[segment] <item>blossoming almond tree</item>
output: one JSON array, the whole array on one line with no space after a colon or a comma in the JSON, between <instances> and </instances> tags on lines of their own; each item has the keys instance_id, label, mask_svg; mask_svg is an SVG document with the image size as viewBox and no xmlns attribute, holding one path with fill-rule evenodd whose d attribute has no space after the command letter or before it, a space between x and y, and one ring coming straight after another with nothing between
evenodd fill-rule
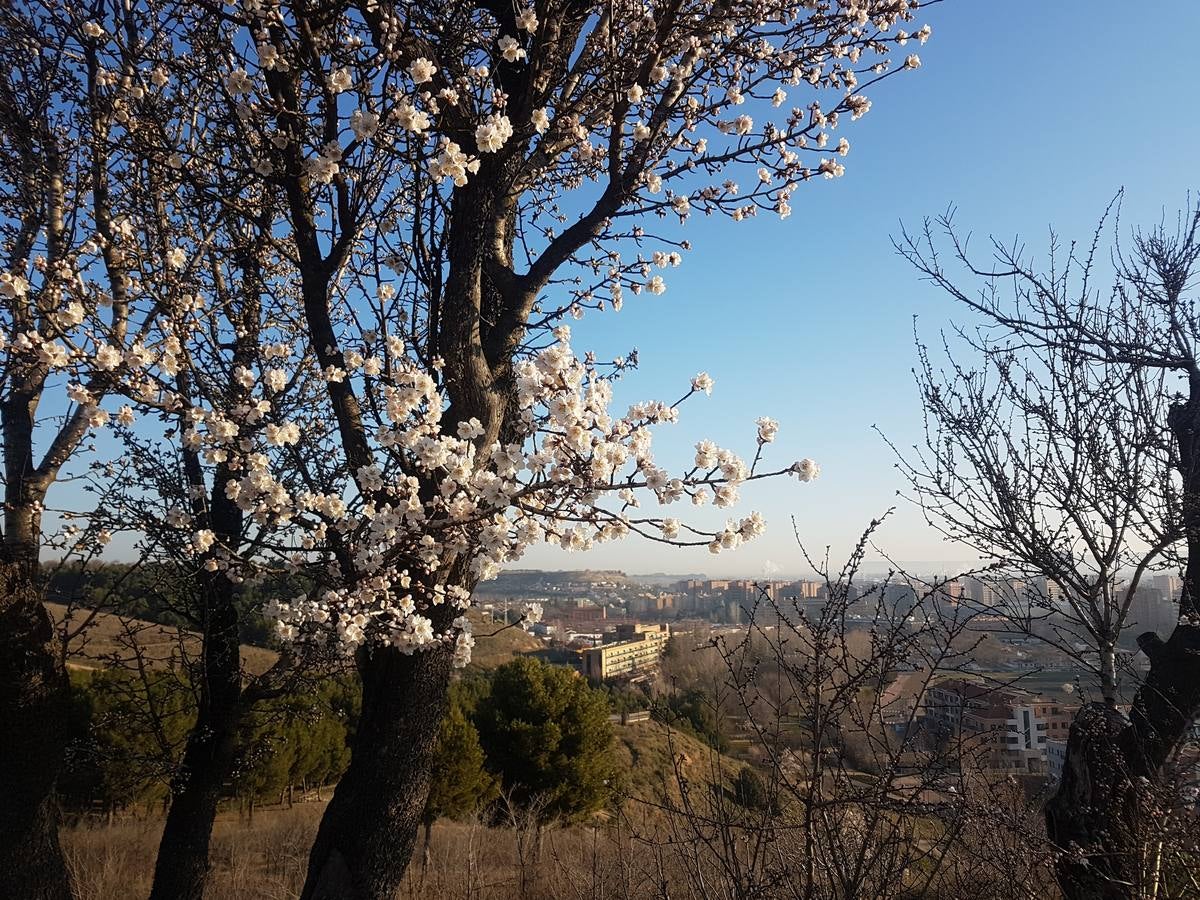
<instances>
[{"instance_id":1,"label":"blossoming almond tree","mask_svg":"<svg viewBox=\"0 0 1200 900\"><path fill-rule=\"evenodd\" d=\"M701 443L693 468L672 476L655 463L649 429L676 417L679 404L648 403L620 415L609 412L611 369L572 352L565 319L621 306L626 293L663 293L662 269L679 261L678 228L694 211L743 219L766 209L787 216L792 193L804 180L843 172L828 137L841 118L864 115L871 103L861 89L891 71L883 55L906 41L912 3L546 4L520 9L506 5L366 4L320 10L251 4L223 13L220 29L178 12L196 51L176 64L187 89L224 102L237 139L228 164L256 172L286 197L281 253L294 261L303 314L296 326L326 382L333 418L334 481L293 498L309 527L295 547L307 567L324 559L327 588L274 609L284 638L333 641L355 654L364 685L363 715L351 766L324 818L314 849L305 896L385 896L407 865L427 786L429 758L451 665L466 659L472 641L462 614L476 582L541 539L580 549L633 531L666 542L732 547L763 528L752 514L714 534L686 528L671 517L638 514L637 496L732 505L738 483L767 474L728 451ZM814 102L775 114L795 87L816 88ZM725 175L733 166L750 166L754 185L744 190ZM806 462L781 470L812 478L816 466ZM758 449L774 437L774 423L762 421ZM688 395L711 386L699 375Z\"/></svg>"},{"instance_id":2,"label":"blossoming almond tree","mask_svg":"<svg viewBox=\"0 0 1200 900\"><path fill-rule=\"evenodd\" d=\"M147 29L144 10L126 7L102 19L79 22L49 9L37 18L42 34L60 31L94 57L96 65L127 73L112 86L112 105L126 111L117 124L141 164L122 173L122 213L130 234L122 250L138 274L141 330L140 355L120 354L103 342L94 347L92 365L106 373L113 391L128 401L116 420L136 482L113 486L114 501L93 516L93 526L134 532L140 557L179 573L176 610L200 636L200 651L189 672L196 702L196 716L175 775L155 873L152 897L202 897L209 866L208 847L217 805L237 763L239 734L254 704L289 688L305 667L289 652L268 673L252 676L242 669L239 620L243 589L277 553L293 523L297 470L288 460L317 446L324 389L303 359L292 359L297 291L290 285L295 269L273 237L283 195L257 172L223 164L232 121L217 114L160 60L170 56L170 17ZM153 64L129 67L130 43ZM300 446L302 427L310 439Z\"/></svg>"},{"instance_id":3,"label":"blossoming almond tree","mask_svg":"<svg viewBox=\"0 0 1200 900\"><path fill-rule=\"evenodd\" d=\"M77 27L44 29L42 20L29 10L7 5L0 15L0 54L8 77L0 88L0 416L3 420L4 518L0 557L4 569L0 600L0 714L6 734L0 745L0 787L6 799L0 811L0 895L66 897L70 889L58 845L52 794L66 739L64 720L65 673L47 648L52 626L41 601L40 556L54 522L44 523L50 489L67 473L70 459L88 446L90 434L110 420L100 401L118 387L117 366L141 367L147 361L137 255L129 252L139 239L123 209L122 178L136 163L122 124L129 114L120 101L122 71L99 63L91 36ZM124 66L142 65L135 46L122 56ZM115 415L126 420L132 412L124 406Z\"/></svg>"},{"instance_id":4,"label":"blossoming almond tree","mask_svg":"<svg viewBox=\"0 0 1200 900\"><path fill-rule=\"evenodd\" d=\"M472 640L464 613L476 584L541 540L578 550L632 533L669 544L732 548L762 531L762 518L745 514L713 532L658 510L673 503L735 505L740 483L773 475L816 476L811 460L764 472L759 459L778 426L762 418L752 460L702 441L688 469L670 474L651 453L651 429L676 419L683 399L712 390L712 379L699 374L676 402L639 403L622 414L611 410L612 381L633 359L606 364L573 351L567 322L591 312L619 311L627 294L663 294L664 275L688 248L680 229L697 212L741 221L766 211L786 218L794 190L806 180L839 177L850 143L829 137L845 118L859 119L872 105L864 91L891 73L920 66L915 54L894 65L887 56L930 30L905 31L918 5L907 0L710 2L338 3L315 7L248 0L240 4L129 4L112 19L70 23L117 58L154 45L153 63L128 71L119 94L129 117L157 141L149 151L180 173L165 215L186 245L165 244L156 258L186 266L208 221L240 221L279 264L256 294L296 300L257 320L259 342L280 349L235 362L240 344L215 328L183 329L210 352L179 355L238 372L246 396L192 415L183 438L198 455L203 479L244 515L260 511L283 531L270 545L232 546L210 525L191 532L198 568L236 576L270 565L300 568L321 587L271 609L283 638L352 652L363 682L363 709L350 767L321 823L303 896L388 897L407 866L428 789L430 760L451 667L468 659ZM307 417L272 404L272 396L307 378L320 378L326 405ZM278 198L282 215L262 222L245 214L245 196L224 180L229 171ZM140 402L188 411L196 399L148 363L155 386ZM297 439L306 452L266 452L267 426L247 436L236 426L258 403L275 438ZM163 307L154 322L185 315ZM739 168L751 178L747 188L732 179Z\"/></svg>"},{"instance_id":5,"label":"blossoming almond tree","mask_svg":"<svg viewBox=\"0 0 1200 900\"><path fill-rule=\"evenodd\" d=\"M285 480L296 471L285 459L297 453L307 410L320 409L319 389L298 365L285 384L262 381L255 372L291 355L292 347L272 338L274 319L295 305L295 294L279 288L278 274L287 265L276 259L269 237L273 195L251 185L226 184L253 217L231 216L204 232L193 230L159 258L166 262L157 289L161 309L170 311L155 322L153 347L167 350L136 387L133 398L138 411L163 424L156 427L141 421L121 430L138 477L109 512L114 524L140 534L139 555L179 572L180 611L201 635L201 654L192 669L197 711L171 791L171 802L161 840L152 897L201 897L208 871L208 847L217 805L235 768L243 726L254 704L285 691L303 666L288 652L268 672L253 676L243 670L240 649L241 592L261 570L245 561L272 554L293 520L296 485ZM203 215L212 205L182 186L199 221L222 221ZM162 218L150 209L147 220Z\"/></svg>"},{"instance_id":6,"label":"blossoming almond tree","mask_svg":"<svg viewBox=\"0 0 1200 900\"><path fill-rule=\"evenodd\" d=\"M60 549L96 552L117 530L137 530L147 558L184 558L189 572L177 592L192 599L188 614L203 638L196 676L197 717L173 791L156 891L165 897L199 896L207 869L207 846L217 799L233 768L234 736L245 709L273 688L269 679L246 686L240 664L236 597L245 575L228 561L288 522L281 491L264 480L263 452L287 453L298 441L299 425L280 418L298 405L313 406L310 386L299 377L274 386L270 402L252 395L248 365L280 355L281 344L259 345L280 311L295 309L295 292L262 293L284 267L269 236L280 196L256 176L219 166L184 169L178 149L203 144L219 158L222 135L211 132L194 99L170 90L167 70L155 61L169 55L169 33L145 28L144 11L124 8L119 19L89 20L57 7L34 5L9 10L2 49L15 75L4 98L6 269L1 272L6 482L5 558L15 576L5 595L6 720L21 739L5 743L5 772L13 781L5 811L0 879L12 896L66 896L70 890L57 848L51 792L64 741L55 704L66 684L44 647L50 627L37 592L39 548L55 535L42 535L43 500L54 479L97 429L115 424L131 442L126 462L143 476L141 484L107 484L106 507L92 514L87 527L65 526ZM197 425L237 441L235 455L202 445ZM259 486L257 502L245 510L230 487L249 479ZM150 449L165 439L175 452L167 466ZM238 199L235 205L214 205L210 192ZM33 459L36 443L49 442L40 464Z\"/></svg>"}]
</instances>

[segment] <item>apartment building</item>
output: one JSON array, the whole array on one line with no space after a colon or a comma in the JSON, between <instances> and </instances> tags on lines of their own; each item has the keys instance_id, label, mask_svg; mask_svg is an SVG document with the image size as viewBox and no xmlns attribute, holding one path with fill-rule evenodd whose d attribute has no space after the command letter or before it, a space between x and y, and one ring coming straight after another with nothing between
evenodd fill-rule
<instances>
[{"instance_id":1,"label":"apartment building","mask_svg":"<svg viewBox=\"0 0 1200 900\"><path fill-rule=\"evenodd\" d=\"M670 625L630 623L618 625L613 635L613 641L581 651L581 672L590 679L600 681L611 678L633 676L655 668L670 636Z\"/></svg>"},{"instance_id":2,"label":"apartment building","mask_svg":"<svg viewBox=\"0 0 1200 900\"><path fill-rule=\"evenodd\" d=\"M960 738L971 743L983 767L993 770L1040 774L1047 771L1048 751L1051 741L1065 741L1075 712L1075 707L1040 698L1027 692L1010 688L1000 688L962 679L950 679L931 686L923 701L923 717L932 732L944 738Z\"/></svg>"}]
</instances>

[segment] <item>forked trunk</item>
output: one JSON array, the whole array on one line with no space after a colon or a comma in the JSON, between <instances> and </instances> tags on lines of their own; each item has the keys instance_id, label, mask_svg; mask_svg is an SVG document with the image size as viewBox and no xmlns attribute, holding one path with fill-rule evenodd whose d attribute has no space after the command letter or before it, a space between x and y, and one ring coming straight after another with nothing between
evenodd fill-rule
<instances>
[{"instance_id":1,"label":"forked trunk","mask_svg":"<svg viewBox=\"0 0 1200 900\"><path fill-rule=\"evenodd\" d=\"M353 743L350 764L325 812L312 851L301 900L389 900L398 889L413 854L430 787L432 759L439 725L445 712L452 657L451 647L443 646L405 656L391 646L360 655L359 668L363 683L362 710Z\"/></svg>"},{"instance_id":2,"label":"forked trunk","mask_svg":"<svg viewBox=\"0 0 1200 900\"><path fill-rule=\"evenodd\" d=\"M1153 662L1150 674L1139 691L1130 716L1099 702L1081 709L1070 731L1066 764L1059 787L1046 808L1048 835L1061 852L1057 865L1059 884L1068 900L1135 900L1152 892L1152 875L1143 864L1149 850L1149 812L1153 798L1147 792L1159 779L1163 765L1200 707L1200 626L1183 623L1166 642L1149 633L1138 639Z\"/></svg>"},{"instance_id":3,"label":"forked trunk","mask_svg":"<svg viewBox=\"0 0 1200 900\"><path fill-rule=\"evenodd\" d=\"M1056 865L1059 884L1067 900L1138 900L1155 892L1156 864L1146 862L1158 857L1157 839L1149 837L1155 787L1160 783L1165 763L1200 710L1200 374L1189 378L1189 400L1172 405L1168 419L1179 455L1178 470L1182 480L1182 512L1187 550L1179 623L1166 641L1151 631L1138 636L1138 645L1150 662L1150 672L1138 690L1128 717L1111 705L1092 704L1080 711L1071 727L1062 779L1045 810L1048 835L1060 852Z\"/></svg>"}]
</instances>

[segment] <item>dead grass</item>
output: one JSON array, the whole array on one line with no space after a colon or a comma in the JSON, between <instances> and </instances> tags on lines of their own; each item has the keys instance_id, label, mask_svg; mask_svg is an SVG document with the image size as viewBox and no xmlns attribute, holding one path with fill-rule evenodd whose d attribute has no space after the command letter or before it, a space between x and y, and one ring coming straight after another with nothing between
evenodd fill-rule
<instances>
[{"instance_id":1,"label":"dead grass","mask_svg":"<svg viewBox=\"0 0 1200 900\"><path fill-rule=\"evenodd\" d=\"M544 900L574 896L598 898L640 896L627 888L634 878L631 837L609 826L598 828L583 826L547 831L539 852L533 831L510 827L488 827L478 823L438 822L434 827L427 866L419 844L398 899L436 898L450 900ZM303 883L308 850L325 806L324 802L256 811L253 823L239 820L236 814L223 814L216 823L213 837L210 900L287 900L298 896ZM62 841L80 900L128 900L149 894L161 819L123 820L110 825L85 823L63 830Z\"/></svg>"},{"instance_id":2,"label":"dead grass","mask_svg":"<svg viewBox=\"0 0 1200 900\"><path fill-rule=\"evenodd\" d=\"M215 823L211 858L213 870L212 898L281 900L298 896L308 851L325 804L311 803L283 809L256 812L253 822L240 821L236 814L222 814ZM114 824L85 823L63 830L62 839L79 900L120 900L148 896L162 823L159 817L117 820Z\"/></svg>"},{"instance_id":3,"label":"dead grass","mask_svg":"<svg viewBox=\"0 0 1200 900\"><path fill-rule=\"evenodd\" d=\"M65 632L68 636L67 649L68 665L73 668L94 669L105 668L115 663L122 667L129 667L139 651L149 667L159 669L171 667L182 658L192 658L200 652L200 638L198 634L138 619L129 618L79 607L69 608L63 604L47 602L46 607L53 618L58 641ZM241 645L243 667L252 674L261 674L270 668L279 657L275 652L265 648Z\"/></svg>"},{"instance_id":4,"label":"dead grass","mask_svg":"<svg viewBox=\"0 0 1200 900\"><path fill-rule=\"evenodd\" d=\"M628 832L627 823L602 814L594 824L547 830L538 851L535 832L520 821L501 827L443 821L434 825L427 866L422 864L422 848L418 845L400 899L443 898L450 900L545 900L576 897L594 899L642 896L639 886L658 876L643 869L649 862L636 836ZM249 822L232 810L221 813L214 827L210 900L283 900L297 897L303 883L308 851L326 804L321 801L258 809ZM62 842L75 879L78 900L120 900L148 896L162 823L156 812L139 818L85 821L63 830ZM731 775L741 764L717 754L692 736L668 730L656 721L616 727L616 749L623 771L627 772L626 793L646 801L629 800L625 808L643 836L660 825L658 805L664 798L677 799L674 764L693 785L712 780L718 768Z\"/></svg>"},{"instance_id":5,"label":"dead grass","mask_svg":"<svg viewBox=\"0 0 1200 900\"><path fill-rule=\"evenodd\" d=\"M481 669L490 669L498 667L520 655L526 655L543 649L544 645L535 637L520 628L505 628L499 623L484 622L480 611L472 609L467 613L472 622L476 643L472 653L472 666Z\"/></svg>"},{"instance_id":6,"label":"dead grass","mask_svg":"<svg viewBox=\"0 0 1200 900\"><path fill-rule=\"evenodd\" d=\"M126 668L135 660L135 646L152 669L168 668L184 657L194 657L200 650L200 635L146 621L79 607L69 608L64 604L48 602L46 606L54 621L58 641L66 632L68 665L73 668L98 669L116 664ZM478 610L468 613L474 622L477 642L473 655L473 664L480 669L493 669L516 657L538 651L544 646L538 639L519 628L501 630L501 626L483 622ZM243 667L252 674L263 674L274 664L278 657L274 650L243 644L241 650Z\"/></svg>"},{"instance_id":7,"label":"dead grass","mask_svg":"<svg viewBox=\"0 0 1200 900\"><path fill-rule=\"evenodd\" d=\"M665 798L674 801L679 799L678 772L688 783L727 783L744 765L719 753L691 734L671 728L653 720L615 727L615 749L625 781L625 792L630 797L653 803Z\"/></svg>"}]
</instances>

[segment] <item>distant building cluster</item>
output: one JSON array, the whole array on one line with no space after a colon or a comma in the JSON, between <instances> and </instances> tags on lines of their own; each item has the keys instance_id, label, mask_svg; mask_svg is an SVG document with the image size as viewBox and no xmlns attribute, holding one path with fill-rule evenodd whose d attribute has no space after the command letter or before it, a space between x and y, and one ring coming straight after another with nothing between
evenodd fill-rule
<instances>
[{"instance_id":1,"label":"distant building cluster","mask_svg":"<svg viewBox=\"0 0 1200 900\"><path fill-rule=\"evenodd\" d=\"M1060 754L1065 752L1065 743L1077 706L1042 698L1025 691L1009 687L998 687L983 682L957 678L938 682L927 690L922 701L921 717L925 725L934 736L945 739L960 739L971 744L986 769L1016 773L1057 775L1051 770L1055 763L1061 765Z\"/></svg>"}]
</instances>

